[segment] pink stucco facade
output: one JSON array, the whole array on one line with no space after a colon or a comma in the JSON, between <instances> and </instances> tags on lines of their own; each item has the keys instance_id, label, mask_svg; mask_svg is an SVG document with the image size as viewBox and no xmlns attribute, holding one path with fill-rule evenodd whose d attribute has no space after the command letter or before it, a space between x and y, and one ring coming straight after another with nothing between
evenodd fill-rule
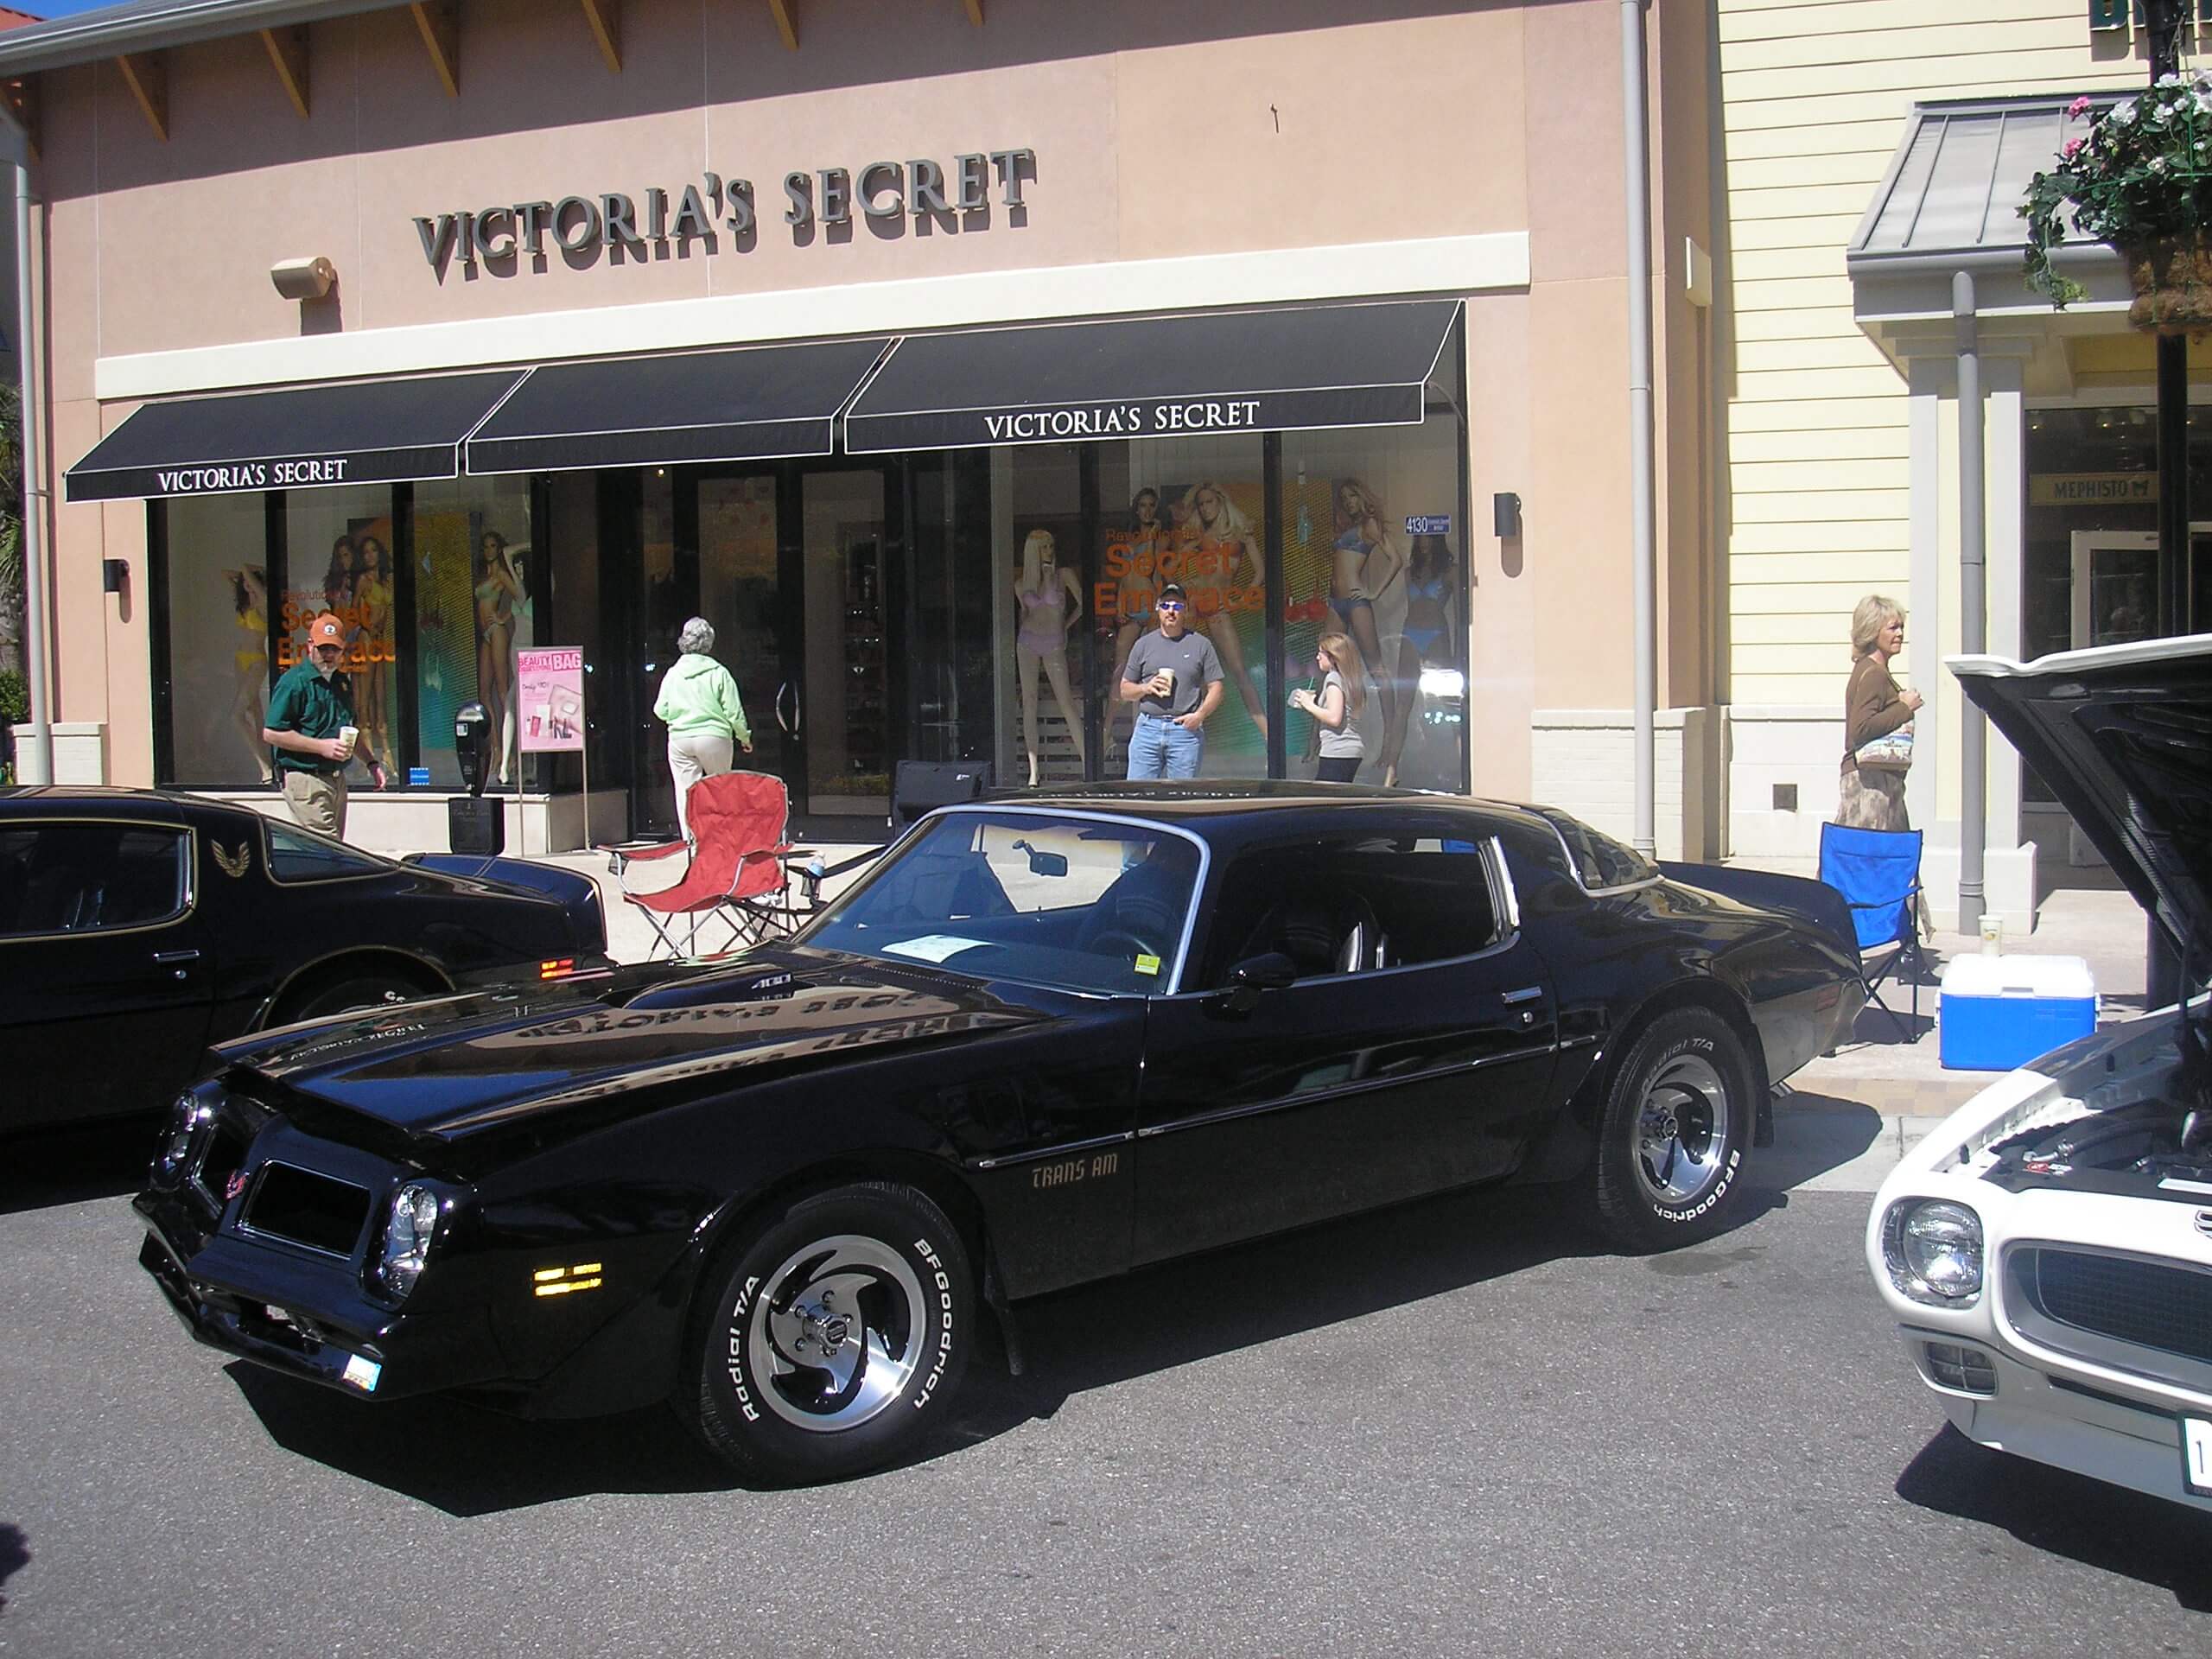
<instances>
[{"instance_id":1,"label":"pink stucco facade","mask_svg":"<svg viewBox=\"0 0 2212 1659\"><path fill-rule=\"evenodd\" d=\"M1630 521L1618 8L1610 0L1494 6L1375 0L1160 7L1137 0L988 0L978 29L958 5L804 0L790 50L766 4L632 0L621 9L621 72L611 70L575 5L475 0L461 9L458 96L448 96L404 7L317 22L310 29L310 114L302 118L253 34L166 51L168 136L158 137L112 63L53 70L43 76L41 271L55 478L147 397L312 378L334 333L365 363L410 371L528 360L495 326L554 316L559 352L584 356L665 325L724 304L773 297L780 329L828 336L881 326L881 285L1018 276L1018 316L1053 316L1058 271L1083 310L1099 310L1100 266L1142 273L1133 292L1176 294L1188 266L1211 296L1250 279L1255 302L1298 288L1303 265L1354 249L1361 296L1455 292L1465 296L1474 787L1507 796L1531 787L1530 710L1621 709L1631 703ZM1650 45L1654 198L1662 708L1714 701L1713 540L1698 315L1683 293L1679 251L1706 233L1706 24L1685 9L1660 12ZM147 512L135 501L54 507L58 720L104 722L110 778L153 781L149 621L141 580L119 601L100 591L101 556L145 563ZM712 174L753 184L755 233L649 252L432 266L415 219L571 195L679 194ZM798 236L785 220L785 175L1018 149L1034 153L1018 213L992 179L988 213L957 226L905 214ZM324 254L340 273L334 300L302 305L275 292L272 264ZM1518 493L1526 528L1513 543L1491 534L1491 495Z\"/></svg>"}]
</instances>

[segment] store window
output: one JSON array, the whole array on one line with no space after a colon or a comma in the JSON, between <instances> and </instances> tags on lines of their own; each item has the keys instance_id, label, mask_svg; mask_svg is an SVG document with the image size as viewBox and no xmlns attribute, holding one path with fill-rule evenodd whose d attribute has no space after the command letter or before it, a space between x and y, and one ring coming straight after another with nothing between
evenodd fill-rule
<instances>
[{"instance_id":1,"label":"store window","mask_svg":"<svg viewBox=\"0 0 2212 1659\"><path fill-rule=\"evenodd\" d=\"M1433 410L1421 426L1284 433L1281 444L1284 652L1288 684L1319 687L1319 649L1334 636L1362 750L1358 781L1452 791L1465 787L1465 739L1468 584L1460 480L1464 450L1459 422ZM1310 717L1290 710L1285 744L1291 776L1314 776L1320 739Z\"/></svg>"},{"instance_id":2,"label":"store window","mask_svg":"<svg viewBox=\"0 0 2212 1659\"><path fill-rule=\"evenodd\" d=\"M1211 640L1224 671L1224 696L1205 728L1202 776L1262 777L1268 775L1268 728L1282 700L1268 684L1267 671L1268 605L1263 547L1267 532L1263 448L1257 437L1147 441L1103 447L1100 487L1103 514L1099 574L1093 588L1101 613L1114 621L1109 696L1139 636L1157 627L1159 588L1172 580L1185 588L1191 608L1186 624ZM1134 706L1116 702L1108 776L1123 776Z\"/></svg>"},{"instance_id":3,"label":"store window","mask_svg":"<svg viewBox=\"0 0 2212 1659\"><path fill-rule=\"evenodd\" d=\"M1065 783L1091 777L1088 738L1091 702L1110 708L1111 687L1101 691L1090 675L1093 628L1084 578L1083 450L1074 446L1038 445L993 451L992 584L1000 664L1001 779L1014 784Z\"/></svg>"},{"instance_id":4,"label":"store window","mask_svg":"<svg viewBox=\"0 0 2212 1659\"><path fill-rule=\"evenodd\" d=\"M259 739L270 688L271 606L264 497L257 495L188 499L167 504L164 569L161 578L168 646L168 671L159 690L165 696L169 733L168 782L200 786L245 786L267 780L270 757Z\"/></svg>"},{"instance_id":5,"label":"store window","mask_svg":"<svg viewBox=\"0 0 2212 1659\"><path fill-rule=\"evenodd\" d=\"M2158 462L2155 409L2139 405L2037 410L2027 416L2028 502L2023 559L2020 650L2024 658L2154 637L2158 632ZM2212 628L2212 511L2192 514L2186 632ZM2212 410L2199 408L2189 415L2190 499L2212 504ZM2030 804L2052 804L2056 797L2030 769L2024 791Z\"/></svg>"},{"instance_id":6,"label":"store window","mask_svg":"<svg viewBox=\"0 0 2212 1659\"><path fill-rule=\"evenodd\" d=\"M391 519L392 491L387 486L353 489L293 491L285 494L285 585L279 615L276 669L279 675L303 658L310 622L325 610L340 617L349 645L343 662L366 750L394 768L401 766L399 685L402 671L397 641L395 600L399 581ZM350 768L357 785L367 783L365 765ZM260 497L249 499L258 514Z\"/></svg>"},{"instance_id":7,"label":"store window","mask_svg":"<svg viewBox=\"0 0 2212 1659\"><path fill-rule=\"evenodd\" d=\"M462 782L454 750L454 716L464 702L482 702L495 735L497 759L493 783L504 787L518 780L515 652L536 644L535 595L538 573L531 547L529 484L524 476L435 480L414 486L408 542L414 582L416 722L414 765L428 770L432 785L457 790Z\"/></svg>"}]
</instances>

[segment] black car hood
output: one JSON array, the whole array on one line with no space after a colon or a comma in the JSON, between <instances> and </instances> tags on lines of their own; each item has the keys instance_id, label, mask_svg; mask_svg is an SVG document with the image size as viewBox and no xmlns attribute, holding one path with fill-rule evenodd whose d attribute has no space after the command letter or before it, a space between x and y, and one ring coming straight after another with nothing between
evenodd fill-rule
<instances>
[{"instance_id":1,"label":"black car hood","mask_svg":"<svg viewBox=\"0 0 2212 1659\"><path fill-rule=\"evenodd\" d=\"M2024 664L1992 657L1953 657L1946 661L1968 696L2051 789L2097 849L2190 959L2201 965L2212 942L2212 635L2197 635L2054 654Z\"/></svg>"},{"instance_id":2,"label":"black car hood","mask_svg":"<svg viewBox=\"0 0 2212 1659\"><path fill-rule=\"evenodd\" d=\"M279 1084L293 1099L330 1105L411 1135L454 1140L626 1096L643 1108L667 1101L671 1086L693 1093L811 1069L878 1050L1045 1020L1049 1014L1007 1001L970 980L891 967L860 958L793 951L710 966L661 964L571 982L563 991L473 995L402 1006L226 1045L214 1051L225 1063Z\"/></svg>"}]
</instances>

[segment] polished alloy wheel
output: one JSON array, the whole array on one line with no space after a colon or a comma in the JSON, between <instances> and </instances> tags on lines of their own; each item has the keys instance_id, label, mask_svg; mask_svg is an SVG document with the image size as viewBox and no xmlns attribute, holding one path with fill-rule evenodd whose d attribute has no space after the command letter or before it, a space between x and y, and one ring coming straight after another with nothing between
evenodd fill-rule
<instances>
[{"instance_id":1,"label":"polished alloy wheel","mask_svg":"<svg viewBox=\"0 0 2212 1659\"><path fill-rule=\"evenodd\" d=\"M753 1376L764 1381L765 1402L779 1418L801 1428L820 1432L843 1431L868 1421L901 1397L918 1370L927 1307L921 1282L903 1256L874 1237L842 1233L809 1243L791 1254L762 1286L747 1327L747 1357Z\"/></svg>"},{"instance_id":2,"label":"polished alloy wheel","mask_svg":"<svg viewBox=\"0 0 2212 1659\"><path fill-rule=\"evenodd\" d=\"M1654 1073L1645 1090L1638 1115L1637 1165L1639 1179L1649 1196L1664 1204L1679 1205L1692 1201L1711 1187L1724 1167L1729 1150L1729 1114L1725 1084L1712 1064L1698 1053L1678 1053Z\"/></svg>"}]
</instances>

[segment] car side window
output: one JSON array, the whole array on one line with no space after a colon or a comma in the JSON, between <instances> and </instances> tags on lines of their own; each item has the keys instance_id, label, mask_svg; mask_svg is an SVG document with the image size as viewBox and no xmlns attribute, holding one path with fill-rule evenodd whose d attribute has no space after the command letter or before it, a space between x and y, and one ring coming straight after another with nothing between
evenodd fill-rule
<instances>
[{"instance_id":1,"label":"car side window","mask_svg":"<svg viewBox=\"0 0 2212 1659\"><path fill-rule=\"evenodd\" d=\"M62 821L0 827L0 935L54 935L155 925L181 915L188 902L188 836L181 829L117 823Z\"/></svg>"},{"instance_id":2,"label":"car side window","mask_svg":"<svg viewBox=\"0 0 2212 1659\"><path fill-rule=\"evenodd\" d=\"M1659 873L1655 866L1631 848L1556 810L1540 808L1535 810L1555 828L1565 845L1580 882L1587 891L1599 892L1628 886L1655 878Z\"/></svg>"},{"instance_id":3,"label":"car side window","mask_svg":"<svg viewBox=\"0 0 2212 1659\"><path fill-rule=\"evenodd\" d=\"M270 874L275 880L289 884L379 874L387 868L383 861L343 844L270 819L265 822Z\"/></svg>"},{"instance_id":4,"label":"car side window","mask_svg":"<svg viewBox=\"0 0 2212 1659\"><path fill-rule=\"evenodd\" d=\"M1238 962L1271 952L1290 957L1302 979L1409 966L1471 955L1497 942L1499 931L1486 864L1477 842L1410 835L1307 837L1295 842L1251 848L1239 854L1224 874L1198 988L1218 988Z\"/></svg>"}]
</instances>

